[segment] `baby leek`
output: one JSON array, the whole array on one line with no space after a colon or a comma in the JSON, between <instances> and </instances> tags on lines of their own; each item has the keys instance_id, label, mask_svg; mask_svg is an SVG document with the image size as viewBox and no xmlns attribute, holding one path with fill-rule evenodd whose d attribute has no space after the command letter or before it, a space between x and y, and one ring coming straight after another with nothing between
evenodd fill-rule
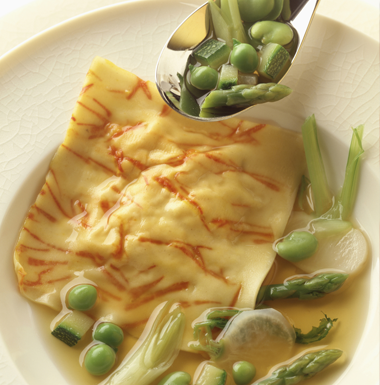
<instances>
[{"instance_id":1,"label":"baby leek","mask_svg":"<svg viewBox=\"0 0 380 385\"><path fill-rule=\"evenodd\" d=\"M233 47L232 38L236 39L243 43L247 43L248 39L241 20L239 8L237 0L221 0L220 7L212 0L209 0L209 8L211 12L211 16L215 32L217 38L225 41L231 49Z\"/></svg>"},{"instance_id":2,"label":"baby leek","mask_svg":"<svg viewBox=\"0 0 380 385\"><path fill-rule=\"evenodd\" d=\"M315 116L314 114L308 117L302 126L302 135L304 143L307 165L310 177L314 201L315 212L318 217L327 212L332 207L332 196L328 186L325 170L319 146Z\"/></svg>"},{"instance_id":3,"label":"baby leek","mask_svg":"<svg viewBox=\"0 0 380 385\"><path fill-rule=\"evenodd\" d=\"M353 133L349 151L348 161L347 162L343 187L337 202L332 211L332 218L338 218L344 220L348 220L352 212L356 196L357 191L361 156L364 152L362 145L362 141L364 126L360 125L359 127L353 129Z\"/></svg>"},{"instance_id":4,"label":"baby leek","mask_svg":"<svg viewBox=\"0 0 380 385\"><path fill-rule=\"evenodd\" d=\"M118 368L105 380L100 385L149 385L172 365L179 352L185 325L185 317L180 308L176 307L171 311L171 304L167 303L164 306L160 305L152 314L142 335L142 341L137 343L127 355Z\"/></svg>"}]
</instances>

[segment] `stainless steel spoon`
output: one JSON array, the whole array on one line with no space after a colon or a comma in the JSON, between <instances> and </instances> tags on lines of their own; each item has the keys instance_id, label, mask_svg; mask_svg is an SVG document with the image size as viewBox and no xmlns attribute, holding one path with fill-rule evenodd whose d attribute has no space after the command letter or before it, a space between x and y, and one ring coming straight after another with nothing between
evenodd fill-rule
<instances>
[{"instance_id":1,"label":"stainless steel spoon","mask_svg":"<svg viewBox=\"0 0 380 385\"><path fill-rule=\"evenodd\" d=\"M173 33L164 47L157 62L156 71L156 85L164 101L173 109L183 115L190 118L201 121L219 121L229 118L249 109L255 106L243 108L226 109L225 116L221 116L209 118L203 118L189 115L178 108L173 102L173 98L179 99L181 91L179 80L177 73L184 74L188 66L188 60L191 54L203 41L211 36L212 29L211 20L206 2L191 14ZM288 22L293 27L297 34L298 43L292 61L293 64L308 31L320 0L290 0L291 13Z\"/></svg>"}]
</instances>

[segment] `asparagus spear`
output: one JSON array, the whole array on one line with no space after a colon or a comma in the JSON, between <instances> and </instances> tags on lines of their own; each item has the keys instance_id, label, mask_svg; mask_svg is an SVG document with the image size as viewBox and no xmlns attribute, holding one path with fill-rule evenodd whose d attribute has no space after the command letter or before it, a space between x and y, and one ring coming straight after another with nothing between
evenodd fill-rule
<instances>
[{"instance_id":1,"label":"asparagus spear","mask_svg":"<svg viewBox=\"0 0 380 385\"><path fill-rule=\"evenodd\" d=\"M217 90L211 91L209 95L205 99L201 107L204 110L217 107L232 106L238 105L240 106L258 104L268 102L275 102L289 95L292 91L289 87L274 83L262 83L255 86L245 85L237 85L228 90Z\"/></svg>"},{"instance_id":2,"label":"asparagus spear","mask_svg":"<svg viewBox=\"0 0 380 385\"><path fill-rule=\"evenodd\" d=\"M290 365L281 367L273 372L270 377L267 378L254 383L254 385L291 385L314 376L315 375L337 360L341 356L343 352L337 349L331 349L327 350L322 350L304 355L299 358Z\"/></svg>"},{"instance_id":3,"label":"asparagus spear","mask_svg":"<svg viewBox=\"0 0 380 385\"><path fill-rule=\"evenodd\" d=\"M263 286L260 289L257 298L256 303L260 303L269 300L294 298L303 299L313 299L320 298L327 294L337 290L341 287L347 278L349 274L337 273L322 273L310 279L300 278L287 281L283 284L279 284Z\"/></svg>"}]
</instances>

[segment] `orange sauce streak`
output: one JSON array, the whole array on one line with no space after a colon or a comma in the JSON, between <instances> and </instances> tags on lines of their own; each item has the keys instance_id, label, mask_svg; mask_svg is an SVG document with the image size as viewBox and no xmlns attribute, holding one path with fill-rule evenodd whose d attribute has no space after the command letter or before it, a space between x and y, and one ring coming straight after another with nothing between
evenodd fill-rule
<instances>
[{"instance_id":1,"label":"orange sauce streak","mask_svg":"<svg viewBox=\"0 0 380 385\"><path fill-rule=\"evenodd\" d=\"M76 118L73 116L71 116L71 121L72 119L75 123L76 122Z\"/></svg>"},{"instance_id":2,"label":"orange sauce streak","mask_svg":"<svg viewBox=\"0 0 380 385\"><path fill-rule=\"evenodd\" d=\"M146 324L149 319L150 318L147 318L139 321L137 321L130 323L121 325L121 328L126 329L128 329L136 327L141 325Z\"/></svg>"},{"instance_id":3,"label":"orange sauce streak","mask_svg":"<svg viewBox=\"0 0 380 385\"><path fill-rule=\"evenodd\" d=\"M165 188L170 192L174 194L180 199L188 202L192 205L197 209L201 216L203 216L203 210L193 199L183 196L170 180L166 177L160 176L162 177L154 177L153 179L158 182L161 186ZM204 222L204 224L208 230L209 230L206 224Z\"/></svg>"},{"instance_id":4,"label":"orange sauce streak","mask_svg":"<svg viewBox=\"0 0 380 385\"><path fill-rule=\"evenodd\" d=\"M138 78L137 83L137 84L127 97L128 100L132 98L139 89L140 89L140 87L150 101L153 98L150 91L147 85L147 82L142 80L143 79Z\"/></svg>"},{"instance_id":5,"label":"orange sauce streak","mask_svg":"<svg viewBox=\"0 0 380 385\"><path fill-rule=\"evenodd\" d=\"M99 105L106 113L106 114L109 118L112 114L111 111L107 108L101 103L97 100L98 99L93 98L93 101Z\"/></svg>"},{"instance_id":6,"label":"orange sauce streak","mask_svg":"<svg viewBox=\"0 0 380 385\"><path fill-rule=\"evenodd\" d=\"M49 284L61 281L72 279L72 276L71 275L67 275L67 276L60 278L59 278L52 280L47 281L48 285Z\"/></svg>"},{"instance_id":7,"label":"orange sauce streak","mask_svg":"<svg viewBox=\"0 0 380 385\"><path fill-rule=\"evenodd\" d=\"M179 250L184 254L195 262L205 273L222 280L226 283L228 283L228 279L223 276L218 274L213 271L208 269L205 264L203 257L199 249L205 249L212 250L211 248L204 246L194 246L190 244L183 242L175 240L176 241L165 242L158 240L143 237L139 237L139 242L148 242L159 245L164 245L175 248Z\"/></svg>"},{"instance_id":8,"label":"orange sauce streak","mask_svg":"<svg viewBox=\"0 0 380 385\"><path fill-rule=\"evenodd\" d=\"M118 272L118 273L127 285L129 282L128 280L119 268L112 264L110 264L110 268Z\"/></svg>"},{"instance_id":9,"label":"orange sauce streak","mask_svg":"<svg viewBox=\"0 0 380 385\"><path fill-rule=\"evenodd\" d=\"M95 77L100 81L102 81L102 79L94 72L95 71L89 70L87 74L90 74Z\"/></svg>"},{"instance_id":10,"label":"orange sauce streak","mask_svg":"<svg viewBox=\"0 0 380 385\"><path fill-rule=\"evenodd\" d=\"M100 206L104 213L106 213L110 208L111 207L109 202L104 200L103 199L100 203Z\"/></svg>"},{"instance_id":11,"label":"orange sauce streak","mask_svg":"<svg viewBox=\"0 0 380 385\"><path fill-rule=\"evenodd\" d=\"M242 289L242 284L240 284L240 286L236 292L229 306L230 307L234 307L236 304L238 300L240 293Z\"/></svg>"},{"instance_id":12,"label":"orange sauce streak","mask_svg":"<svg viewBox=\"0 0 380 385\"><path fill-rule=\"evenodd\" d=\"M83 103L79 101L77 101L77 103L90 112L96 116L101 120L106 123L108 123L108 119L107 119L96 111L87 106Z\"/></svg>"},{"instance_id":13,"label":"orange sauce streak","mask_svg":"<svg viewBox=\"0 0 380 385\"><path fill-rule=\"evenodd\" d=\"M45 184L47 187L55 203L63 215L70 219L70 217L64 210L56 197L52 191L47 181Z\"/></svg>"},{"instance_id":14,"label":"orange sauce streak","mask_svg":"<svg viewBox=\"0 0 380 385\"><path fill-rule=\"evenodd\" d=\"M50 247L55 249L56 250L66 253L71 253L71 251L70 250L66 250L44 241L38 237L38 236L33 233L28 229L25 227L23 227L23 230L27 231L33 238L42 243Z\"/></svg>"},{"instance_id":15,"label":"orange sauce streak","mask_svg":"<svg viewBox=\"0 0 380 385\"><path fill-rule=\"evenodd\" d=\"M146 273L146 272L151 270L152 269L158 267L155 265L153 265L145 269L138 272L138 274L141 274Z\"/></svg>"},{"instance_id":16,"label":"orange sauce streak","mask_svg":"<svg viewBox=\"0 0 380 385\"><path fill-rule=\"evenodd\" d=\"M90 157L88 159L97 165L113 175L115 175L115 174L114 170L112 170L106 166Z\"/></svg>"},{"instance_id":17,"label":"orange sauce streak","mask_svg":"<svg viewBox=\"0 0 380 385\"><path fill-rule=\"evenodd\" d=\"M41 271L38 275L38 279L35 281L31 281L23 279L22 285L30 287L38 286L43 284L42 281L42 276L52 271L54 267L51 267L51 268Z\"/></svg>"},{"instance_id":18,"label":"orange sauce streak","mask_svg":"<svg viewBox=\"0 0 380 385\"><path fill-rule=\"evenodd\" d=\"M99 255L96 255L96 256L91 253L87 251L81 250L83 251L79 251L75 252L75 255L80 256L78 257L86 258L91 260L98 266L102 265L101 264L104 260L104 258ZM100 261L99 263L97 260L98 258Z\"/></svg>"},{"instance_id":19,"label":"orange sauce streak","mask_svg":"<svg viewBox=\"0 0 380 385\"><path fill-rule=\"evenodd\" d=\"M124 310L129 310L134 309L155 299L166 295L167 294L174 292L181 291L187 289L189 285L189 282L180 282L173 284L165 288L152 293L138 302L131 303L126 306Z\"/></svg>"},{"instance_id":20,"label":"orange sauce streak","mask_svg":"<svg viewBox=\"0 0 380 385\"><path fill-rule=\"evenodd\" d=\"M70 148L63 144L61 146L71 153L76 156L82 160L87 164L90 161L101 167L114 175L115 174L113 170L110 169L106 166L97 161L90 157L86 159L86 158L76 152Z\"/></svg>"},{"instance_id":21,"label":"orange sauce streak","mask_svg":"<svg viewBox=\"0 0 380 385\"><path fill-rule=\"evenodd\" d=\"M61 261L43 260L37 259L32 257L28 257L28 259L27 263L31 266L50 266L63 265L67 265L68 263L68 261Z\"/></svg>"},{"instance_id":22,"label":"orange sauce streak","mask_svg":"<svg viewBox=\"0 0 380 385\"><path fill-rule=\"evenodd\" d=\"M147 169L148 167L139 161L135 159L128 157L129 156L124 156L124 159L128 160L131 163L141 171L143 171Z\"/></svg>"},{"instance_id":23,"label":"orange sauce streak","mask_svg":"<svg viewBox=\"0 0 380 385\"><path fill-rule=\"evenodd\" d=\"M46 194L45 190L42 189L40 193L41 196L42 194L42 196Z\"/></svg>"},{"instance_id":24,"label":"orange sauce streak","mask_svg":"<svg viewBox=\"0 0 380 385\"><path fill-rule=\"evenodd\" d=\"M121 192L121 191L117 186L113 185L112 187L111 185L111 189L117 193L120 194Z\"/></svg>"},{"instance_id":25,"label":"orange sauce streak","mask_svg":"<svg viewBox=\"0 0 380 385\"><path fill-rule=\"evenodd\" d=\"M151 282L150 283L133 288L129 290L129 293L133 299L134 300L135 300L143 295L149 291L159 283L164 277L165 276L163 276Z\"/></svg>"},{"instance_id":26,"label":"orange sauce streak","mask_svg":"<svg viewBox=\"0 0 380 385\"><path fill-rule=\"evenodd\" d=\"M161 117L167 116L171 111L171 108L167 105L165 104L162 109L161 113L160 114Z\"/></svg>"},{"instance_id":27,"label":"orange sauce streak","mask_svg":"<svg viewBox=\"0 0 380 385\"><path fill-rule=\"evenodd\" d=\"M131 130L133 130L145 126L145 123L140 122L133 126L126 126L122 128L122 130L114 134L111 138L112 139L114 139L121 136L127 132Z\"/></svg>"},{"instance_id":28,"label":"orange sauce streak","mask_svg":"<svg viewBox=\"0 0 380 385\"><path fill-rule=\"evenodd\" d=\"M50 168L49 170L53 176L54 179L58 189L59 189L59 185L58 180L53 169Z\"/></svg>"},{"instance_id":29,"label":"orange sauce streak","mask_svg":"<svg viewBox=\"0 0 380 385\"><path fill-rule=\"evenodd\" d=\"M109 297L115 300L120 301L123 299L111 293L106 290L101 288L98 285L96 288L100 299L107 302L108 301L106 297Z\"/></svg>"},{"instance_id":30,"label":"orange sauce streak","mask_svg":"<svg viewBox=\"0 0 380 385\"><path fill-rule=\"evenodd\" d=\"M104 266L101 266L99 269L102 273L106 275L106 276L110 282L112 284L120 291L125 291L126 289L122 283L118 281L116 277L111 274Z\"/></svg>"},{"instance_id":31,"label":"orange sauce streak","mask_svg":"<svg viewBox=\"0 0 380 385\"><path fill-rule=\"evenodd\" d=\"M35 248L22 244L20 244L16 249L17 251L22 252L23 252L25 248L26 249L42 252L47 252L51 250L49 249L43 249Z\"/></svg>"},{"instance_id":32,"label":"orange sauce streak","mask_svg":"<svg viewBox=\"0 0 380 385\"><path fill-rule=\"evenodd\" d=\"M39 222L34 218L34 214L30 213L28 213L27 218L32 221L37 222Z\"/></svg>"},{"instance_id":33,"label":"orange sauce streak","mask_svg":"<svg viewBox=\"0 0 380 385\"><path fill-rule=\"evenodd\" d=\"M116 248L116 250L112 253L113 257L117 259L121 259L123 255L124 247L124 232L123 223L120 223L119 228L119 243Z\"/></svg>"},{"instance_id":34,"label":"orange sauce streak","mask_svg":"<svg viewBox=\"0 0 380 385\"><path fill-rule=\"evenodd\" d=\"M46 217L49 221L54 222L56 222L56 218L55 218L51 215L47 213L47 212L40 208L39 208L35 203L32 207L36 209L39 214L41 214Z\"/></svg>"},{"instance_id":35,"label":"orange sauce streak","mask_svg":"<svg viewBox=\"0 0 380 385\"><path fill-rule=\"evenodd\" d=\"M93 86L93 83L90 84L83 87L80 93L80 96L84 94L87 90Z\"/></svg>"}]
</instances>

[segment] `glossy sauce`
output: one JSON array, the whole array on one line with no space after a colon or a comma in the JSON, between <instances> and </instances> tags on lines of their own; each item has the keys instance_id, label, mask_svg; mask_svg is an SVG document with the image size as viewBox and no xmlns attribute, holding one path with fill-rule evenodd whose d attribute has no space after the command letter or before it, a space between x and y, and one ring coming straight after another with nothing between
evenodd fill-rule
<instances>
[{"instance_id":1,"label":"glossy sauce","mask_svg":"<svg viewBox=\"0 0 380 385\"><path fill-rule=\"evenodd\" d=\"M307 301L302 301L295 299L271 301L266 304L283 313L294 326L301 329L303 333L308 333L313 326L318 326L324 312L329 318L338 318L338 321L324 340L313 344L305 345L295 344L292 354L293 357L311 349L338 348L344 351L342 357L334 364L313 378L305 381L305 385L332 385L345 370L353 357L364 327L369 301L369 262L358 276L348 279L341 289L320 299ZM74 347L70 348L50 335L50 323L57 314L50 309L39 305L33 305L38 324L40 325L39 334L50 354L51 358L68 382L73 385L93 385L98 384L108 376L94 377L78 364L80 354L92 341L90 332ZM286 278L302 273L296 267L281 258L277 257L276 261L266 279L264 284L282 283ZM168 372L182 370L189 373L193 376L198 365L205 360L201 355L185 352L181 352ZM117 354L116 368L137 340L127 335ZM255 381L269 373L272 368L268 367L257 367L257 373ZM154 384L158 383L159 379Z\"/></svg>"}]
</instances>

